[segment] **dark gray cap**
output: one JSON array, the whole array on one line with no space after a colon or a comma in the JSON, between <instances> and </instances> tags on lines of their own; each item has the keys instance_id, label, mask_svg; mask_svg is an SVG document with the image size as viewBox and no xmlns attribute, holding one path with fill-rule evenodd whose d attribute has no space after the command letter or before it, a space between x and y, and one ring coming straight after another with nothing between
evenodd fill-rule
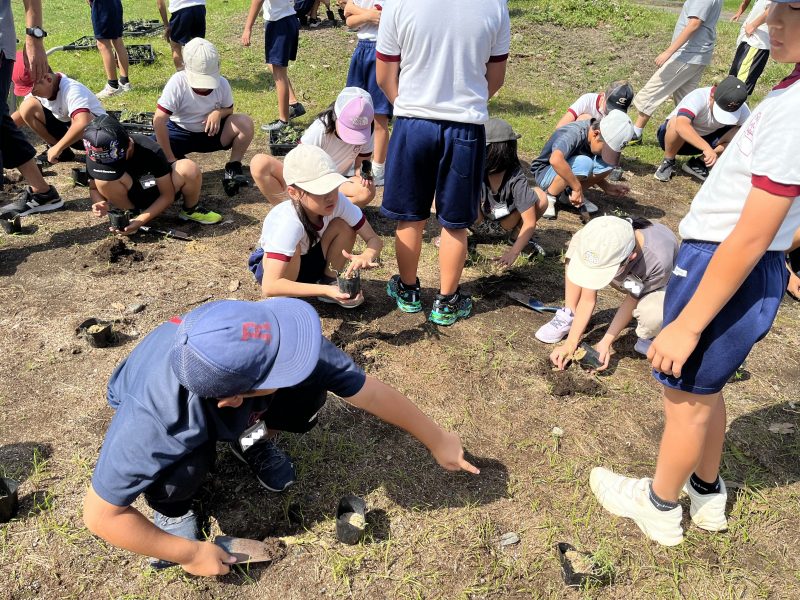
<instances>
[{"instance_id":1,"label":"dark gray cap","mask_svg":"<svg viewBox=\"0 0 800 600\"><path fill-rule=\"evenodd\" d=\"M485 124L486 144L492 143L509 141L518 139L522 136L516 133L510 124L504 120L500 119L492 118Z\"/></svg>"}]
</instances>

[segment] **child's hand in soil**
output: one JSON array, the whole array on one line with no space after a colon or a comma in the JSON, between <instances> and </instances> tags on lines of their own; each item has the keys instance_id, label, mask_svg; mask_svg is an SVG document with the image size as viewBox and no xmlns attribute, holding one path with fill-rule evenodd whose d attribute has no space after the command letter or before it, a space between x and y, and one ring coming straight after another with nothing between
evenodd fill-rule
<instances>
[{"instance_id":1,"label":"child's hand in soil","mask_svg":"<svg viewBox=\"0 0 800 600\"><path fill-rule=\"evenodd\" d=\"M613 349L611 344L606 344L601 341L594 345L593 348L597 351L599 355L599 359L603 365L595 369L596 373L607 369Z\"/></svg>"},{"instance_id":2,"label":"child's hand in soil","mask_svg":"<svg viewBox=\"0 0 800 600\"><path fill-rule=\"evenodd\" d=\"M550 357L551 362L560 370L564 370L571 360L576 348L573 344L567 342L562 345L557 347L551 352Z\"/></svg>"},{"instance_id":3,"label":"child's hand in soil","mask_svg":"<svg viewBox=\"0 0 800 600\"><path fill-rule=\"evenodd\" d=\"M101 218L107 216L109 210L109 206L108 202L104 200L105 201L95 202L92 206L92 213L97 217Z\"/></svg>"},{"instance_id":4,"label":"child's hand in soil","mask_svg":"<svg viewBox=\"0 0 800 600\"><path fill-rule=\"evenodd\" d=\"M431 450L431 452L438 464L448 471L456 471L463 470L475 474L479 474L480 470L469 462L465 460L463 447L459 436L453 433L442 430L440 439Z\"/></svg>"},{"instance_id":5,"label":"child's hand in soil","mask_svg":"<svg viewBox=\"0 0 800 600\"><path fill-rule=\"evenodd\" d=\"M491 259L499 265L501 269L506 269L511 267L519 256L520 255L512 250L514 249L510 249L500 257L496 257Z\"/></svg>"},{"instance_id":6,"label":"child's hand in soil","mask_svg":"<svg viewBox=\"0 0 800 600\"><path fill-rule=\"evenodd\" d=\"M630 192L630 187L626 184L615 184L610 182L604 181L601 186L601 189L607 194L611 196L618 197L624 196Z\"/></svg>"},{"instance_id":7,"label":"child's hand in soil","mask_svg":"<svg viewBox=\"0 0 800 600\"><path fill-rule=\"evenodd\" d=\"M350 263L343 274L345 278L349 278L354 270L366 270L378 267L380 266L376 259L365 254L352 254L343 249L342 253L344 257L350 260Z\"/></svg>"},{"instance_id":8,"label":"child's hand in soil","mask_svg":"<svg viewBox=\"0 0 800 600\"><path fill-rule=\"evenodd\" d=\"M648 351L647 356L655 370L676 378L680 377L683 365L697 346L700 335L692 332L687 328L682 326L678 319L669 324L657 335Z\"/></svg>"},{"instance_id":9,"label":"child's hand in soil","mask_svg":"<svg viewBox=\"0 0 800 600\"><path fill-rule=\"evenodd\" d=\"M145 224L135 219L130 221L128 226L123 230L116 229L112 227L109 227L110 231L116 234L121 235L129 236L137 232L140 226Z\"/></svg>"},{"instance_id":10,"label":"child's hand in soil","mask_svg":"<svg viewBox=\"0 0 800 600\"><path fill-rule=\"evenodd\" d=\"M224 575L230 572L230 564L236 563L236 558L218 546L211 542L197 542L198 548L191 561L181 565L184 570L191 574L199 576L209 576Z\"/></svg>"}]
</instances>

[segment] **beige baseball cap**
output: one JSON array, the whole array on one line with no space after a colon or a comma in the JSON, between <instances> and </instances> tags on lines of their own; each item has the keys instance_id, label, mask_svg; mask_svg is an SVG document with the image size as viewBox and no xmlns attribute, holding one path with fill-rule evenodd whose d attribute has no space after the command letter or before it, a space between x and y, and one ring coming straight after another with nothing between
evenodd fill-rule
<instances>
[{"instance_id":1,"label":"beige baseball cap","mask_svg":"<svg viewBox=\"0 0 800 600\"><path fill-rule=\"evenodd\" d=\"M301 144L289 152L284 159L283 176L287 185L293 185L302 189L307 192L320 195L326 194L335 189L347 180L337 170L333 159L323 150L316 146L308 144Z\"/></svg>"},{"instance_id":2,"label":"beige baseball cap","mask_svg":"<svg viewBox=\"0 0 800 600\"><path fill-rule=\"evenodd\" d=\"M570 260L566 272L567 277L571 282L584 288L597 290L607 286L614 278L623 263L635 249L635 239L633 227L629 221L613 216L602 216L593 219L582 229L575 233L569 245L566 256Z\"/></svg>"},{"instance_id":3,"label":"beige baseball cap","mask_svg":"<svg viewBox=\"0 0 800 600\"><path fill-rule=\"evenodd\" d=\"M216 47L210 42L202 38L193 38L183 48L182 53L187 80L191 88L199 89L215 89L219 86L221 61Z\"/></svg>"}]
</instances>

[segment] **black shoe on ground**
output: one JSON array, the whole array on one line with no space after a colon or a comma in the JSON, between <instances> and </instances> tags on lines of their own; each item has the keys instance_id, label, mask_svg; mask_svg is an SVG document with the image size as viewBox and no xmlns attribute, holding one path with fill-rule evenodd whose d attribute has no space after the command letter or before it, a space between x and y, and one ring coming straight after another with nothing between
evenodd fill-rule
<instances>
[{"instance_id":1,"label":"black shoe on ground","mask_svg":"<svg viewBox=\"0 0 800 600\"><path fill-rule=\"evenodd\" d=\"M321 24L319 19L317 18L310 18L309 21L309 27L314 29L318 28Z\"/></svg>"},{"instance_id":2,"label":"black shoe on ground","mask_svg":"<svg viewBox=\"0 0 800 600\"><path fill-rule=\"evenodd\" d=\"M326 12L327 19L333 24L336 24L336 19L334 14L332 10L328 9Z\"/></svg>"},{"instance_id":3,"label":"black shoe on ground","mask_svg":"<svg viewBox=\"0 0 800 600\"><path fill-rule=\"evenodd\" d=\"M249 186L249 182L245 175L243 174L241 162L237 161L233 161L226 163L223 175L223 187L226 194L230 197L234 196L239 192L240 188Z\"/></svg>"},{"instance_id":4,"label":"black shoe on ground","mask_svg":"<svg viewBox=\"0 0 800 600\"><path fill-rule=\"evenodd\" d=\"M231 443L230 447L233 453L238 459L247 464L262 486L272 492L282 492L296 481L296 472L293 464L289 456L281 450L277 446L272 440L264 440L243 451L237 443Z\"/></svg>"},{"instance_id":5,"label":"black shoe on ground","mask_svg":"<svg viewBox=\"0 0 800 600\"><path fill-rule=\"evenodd\" d=\"M676 160L674 159L665 158L654 174L654 177L658 180L664 182L669 182L674 173L674 171L676 164Z\"/></svg>"},{"instance_id":6,"label":"black shoe on ground","mask_svg":"<svg viewBox=\"0 0 800 600\"><path fill-rule=\"evenodd\" d=\"M682 171L692 176L702 182L706 180L709 174L709 171L701 157L691 157L682 167Z\"/></svg>"},{"instance_id":7,"label":"black shoe on ground","mask_svg":"<svg viewBox=\"0 0 800 600\"><path fill-rule=\"evenodd\" d=\"M24 216L35 213L53 211L61 208L64 204L55 187L51 185L48 191L43 193L34 193L29 186L15 198L14 201L0 208L0 218L9 219L13 219L19 216Z\"/></svg>"},{"instance_id":8,"label":"black shoe on ground","mask_svg":"<svg viewBox=\"0 0 800 600\"><path fill-rule=\"evenodd\" d=\"M306 110L300 102L298 102L289 105L289 119L293 119L301 116L305 114Z\"/></svg>"}]
</instances>

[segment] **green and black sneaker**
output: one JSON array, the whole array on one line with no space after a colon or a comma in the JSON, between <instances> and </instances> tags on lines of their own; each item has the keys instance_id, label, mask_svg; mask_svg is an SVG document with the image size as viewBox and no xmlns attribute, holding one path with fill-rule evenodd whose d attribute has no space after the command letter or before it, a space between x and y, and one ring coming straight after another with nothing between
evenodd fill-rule
<instances>
[{"instance_id":1,"label":"green and black sneaker","mask_svg":"<svg viewBox=\"0 0 800 600\"><path fill-rule=\"evenodd\" d=\"M387 282L387 294L396 301L397 307L402 311L408 313L413 313L420 312L422 309L420 294L420 284L418 279L413 287L408 287L403 284L399 275L395 275Z\"/></svg>"},{"instance_id":2,"label":"green and black sneaker","mask_svg":"<svg viewBox=\"0 0 800 600\"><path fill-rule=\"evenodd\" d=\"M447 296L437 293L429 318L430 321L439 325L448 326L453 324L459 319L467 318L471 314L472 306L472 301L471 296L461 293L460 288L454 294Z\"/></svg>"},{"instance_id":3,"label":"green and black sneaker","mask_svg":"<svg viewBox=\"0 0 800 600\"><path fill-rule=\"evenodd\" d=\"M191 208L185 208L180 211L179 216L180 219L185 221L190 220L206 225L219 223L223 218L221 215L213 211L202 208L199 204Z\"/></svg>"}]
</instances>

